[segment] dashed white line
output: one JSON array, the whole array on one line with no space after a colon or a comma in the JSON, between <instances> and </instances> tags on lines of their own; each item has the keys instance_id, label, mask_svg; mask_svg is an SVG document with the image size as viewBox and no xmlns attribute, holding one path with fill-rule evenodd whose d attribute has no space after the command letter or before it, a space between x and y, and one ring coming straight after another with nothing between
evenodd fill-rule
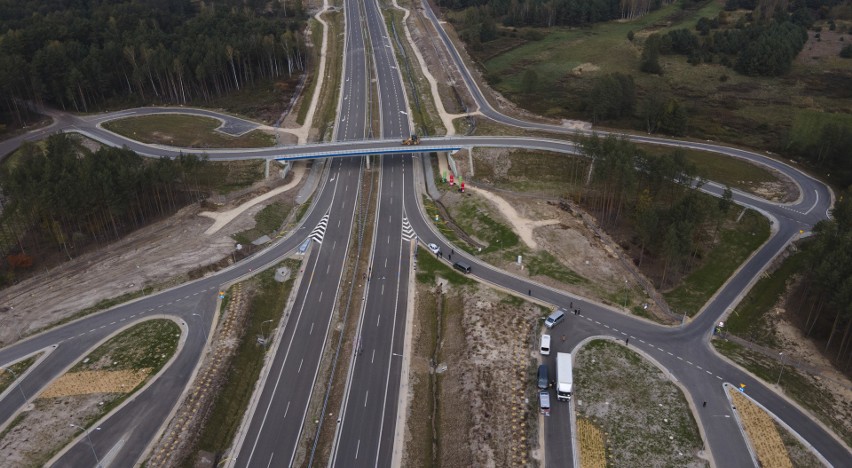
<instances>
[{"instance_id":1,"label":"dashed white line","mask_svg":"<svg viewBox=\"0 0 852 468\"><path fill-rule=\"evenodd\" d=\"M300 373L304 360L303 358L300 362L300 363L297 373Z\"/></svg>"},{"instance_id":2,"label":"dashed white line","mask_svg":"<svg viewBox=\"0 0 852 468\"><path fill-rule=\"evenodd\" d=\"M368 398L369 392L369 390L367 390L365 394L364 405L364 407L367 407Z\"/></svg>"},{"instance_id":3,"label":"dashed white line","mask_svg":"<svg viewBox=\"0 0 852 468\"><path fill-rule=\"evenodd\" d=\"M683 361L683 358L679 356L677 356L677 359Z\"/></svg>"}]
</instances>

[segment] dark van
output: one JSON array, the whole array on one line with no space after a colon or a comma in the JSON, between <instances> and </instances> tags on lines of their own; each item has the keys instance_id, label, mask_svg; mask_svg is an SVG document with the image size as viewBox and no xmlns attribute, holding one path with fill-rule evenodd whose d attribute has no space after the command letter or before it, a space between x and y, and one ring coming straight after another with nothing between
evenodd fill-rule
<instances>
[{"instance_id":1,"label":"dark van","mask_svg":"<svg viewBox=\"0 0 852 468\"><path fill-rule=\"evenodd\" d=\"M467 274L471 272L471 266L463 262L457 262L453 264L454 268Z\"/></svg>"},{"instance_id":2,"label":"dark van","mask_svg":"<svg viewBox=\"0 0 852 468\"><path fill-rule=\"evenodd\" d=\"M549 385L548 367L545 363L539 366L538 371L537 385L539 389L547 389Z\"/></svg>"}]
</instances>

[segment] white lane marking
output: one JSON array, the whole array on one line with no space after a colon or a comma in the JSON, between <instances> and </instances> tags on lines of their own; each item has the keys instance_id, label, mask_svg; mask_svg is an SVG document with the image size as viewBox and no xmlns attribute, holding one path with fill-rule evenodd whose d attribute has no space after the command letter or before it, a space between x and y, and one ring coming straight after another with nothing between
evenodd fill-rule
<instances>
[{"instance_id":1,"label":"white lane marking","mask_svg":"<svg viewBox=\"0 0 852 468\"><path fill-rule=\"evenodd\" d=\"M644 340L640 339L638 340L642 343L646 343Z\"/></svg>"},{"instance_id":2,"label":"white lane marking","mask_svg":"<svg viewBox=\"0 0 852 468\"><path fill-rule=\"evenodd\" d=\"M693 364L692 362L687 360L686 362L690 365L694 365Z\"/></svg>"},{"instance_id":3,"label":"white lane marking","mask_svg":"<svg viewBox=\"0 0 852 468\"><path fill-rule=\"evenodd\" d=\"M330 266L331 265L330 262L327 266L326 274L329 274Z\"/></svg>"},{"instance_id":4,"label":"white lane marking","mask_svg":"<svg viewBox=\"0 0 852 468\"><path fill-rule=\"evenodd\" d=\"M376 326L378 327L380 322L381 314L379 314L377 318L377 324Z\"/></svg>"},{"instance_id":5,"label":"white lane marking","mask_svg":"<svg viewBox=\"0 0 852 468\"><path fill-rule=\"evenodd\" d=\"M365 394L364 405L365 409L367 406L369 392L369 390L367 390Z\"/></svg>"},{"instance_id":6,"label":"white lane marking","mask_svg":"<svg viewBox=\"0 0 852 468\"><path fill-rule=\"evenodd\" d=\"M670 352L667 352L668 355L672 356L674 355Z\"/></svg>"},{"instance_id":7,"label":"white lane marking","mask_svg":"<svg viewBox=\"0 0 852 468\"><path fill-rule=\"evenodd\" d=\"M360 438L357 442L356 448L355 459L357 460L360 448Z\"/></svg>"},{"instance_id":8,"label":"white lane marking","mask_svg":"<svg viewBox=\"0 0 852 468\"><path fill-rule=\"evenodd\" d=\"M662 352L663 351L664 351L662 348L658 347L656 348Z\"/></svg>"},{"instance_id":9,"label":"white lane marking","mask_svg":"<svg viewBox=\"0 0 852 468\"><path fill-rule=\"evenodd\" d=\"M114 321L109 324L112 325L116 324L116 322Z\"/></svg>"},{"instance_id":10,"label":"white lane marking","mask_svg":"<svg viewBox=\"0 0 852 468\"><path fill-rule=\"evenodd\" d=\"M705 370L706 373L710 375L713 375L711 371L707 370Z\"/></svg>"},{"instance_id":11,"label":"white lane marking","mask_svg":"<svg viewBox=\"0 0 852 468\"><path fill-rule=\"evenodd\" d=\"M619 332L623 335L626 336L628 335L624 332Z\"/></svg>"},{"instance_id":12,"label":"white lane marking","mask_svg":"<svg viewBox=\"0 0 852 468\"><path fill-rule=\"evenodd\" d=\"M314 322L312 322L311 325L309 333L309 335L312 335L312 333L314 326Z\"/></svg>"},{"instance_id":13,"label":"white lane marking","mask_svg":"<svg viewBox=\"0 0 852 468\"><path fill-rule=\"evenodd\" d=\"M804 214L809 214L817 205L819 201L819 194L817 190L815 188L814 190L816 197L816 199L813 204Z\"/></svg>"},{"instance_id":14,"label":"white lane marking","mask_svg":"<svg viewBox=\"0 0 852 468\"><path fill-rule=\"evenodd\" d=\"M323 301L322 300L323 295L323 291L321 291L320 294L318 301L319 302Z\"/></svg>"},{"instance_id":15,"label":"white lane marking","mask_svg":"<svg viewBox=\"0 0 852 468\"><path fill-rule=\"evenodd\" d=\"M195 296L199 294L199 292L197 292L192 295Z\"/></svg>"},{"instance_id":16,"label":"white lane marking","mask_svg":"<svg viewBox=\"0 0 852 468\"><path fill-rule=\"evenodd\" d=\"M677 359L683 361L683 358L679 356L677 356Z\"/></svg>"},{"instance_id":17,"label":"white lane marking","mask_svg":"<svg viewBox=\"0 0 852 468\"><path fill-rule=\"evenodd\" d=\"M702 370L704 369L700 366L696 365L697 369Z\"/></svg>"},{"instance_id":18,"label":"white lane marking","mask_svg":"<svg viewBox=\"0 0 852 468\"><path fill-rule=\"evenodd\" d=\"M716 378L719 380L723 380L722 377L717 375Z\"/></svg>"},{"instance_id":19,"label":"white lane marking","mask_svg":"<svg viewBox=\"0 0 852 468\"><path fill-rule=\"evenodd\" d=\"M270 456L270 458L268 462L267 467L268 468L272 466L272 461L274 456L274 452L272 452Z\"/></svg>"},{"instance_id":20,"label":"white lane marking","mask_svg":"<svg viewBox=\"0 0 852 468\"><path fill-rule=\"evenodd\" d=\"M300 362L299 367L297 373L300 373L301 371L302 366L304 361L304 360L303 358Z\"/></svg>"},{"instance_id":21,"label":"white lane marking","mask_svg":"<svg viewBox=\"0 0 852 468\"><path fill-rule=\"evenodd\" d=\"M123 322L127 319L126 318L122 318L118 321Z\"/></svg>"},{"instance_id":22,"label":"white lane marking","mask_svg":"<svg viewBox=\"0 0 852 468\"><path fill-rule=\"evenodd\" d=\"M133 318L137 315L133 314L135 315L131 315L130 318Z\"/></svg>"},{"instance_id":23,"label":"white lane marking","mask_svg":"<svg viewBox=\"0 0 852 468\"><path fill-rule=\"evenodd\" d=\"M375 349L373 349L371 359L371 364L375 363L374 362L375 354Z\"/></svg>"}]
</instances>

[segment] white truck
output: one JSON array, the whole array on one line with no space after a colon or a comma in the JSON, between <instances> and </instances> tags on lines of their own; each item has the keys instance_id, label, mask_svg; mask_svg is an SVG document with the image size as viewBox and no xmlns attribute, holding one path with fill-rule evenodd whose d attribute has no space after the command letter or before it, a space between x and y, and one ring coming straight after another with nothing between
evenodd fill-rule
<instances>
[{"instance_id":1,"label":"white truck","mask_svg":"<svg viewBox=\"0 0 852 468\"><path fill-rule=\"evenodd\" d=\"M568 401L572 398L573 388L572 365L572 357L570 353L565 353L559 352L557 355L557 375L556 392L558 401Z\"/></svg>"}]
</instances>

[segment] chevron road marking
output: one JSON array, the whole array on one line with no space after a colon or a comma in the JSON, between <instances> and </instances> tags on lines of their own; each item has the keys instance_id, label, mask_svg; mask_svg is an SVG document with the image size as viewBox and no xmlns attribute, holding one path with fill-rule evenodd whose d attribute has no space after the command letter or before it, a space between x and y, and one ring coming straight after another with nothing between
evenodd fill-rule
<instances>
[{"instance_id":1,"label":"chevron road marking","mask_svg":"<svg viewBox=\"0 0 852 468\"><path fill-rule=\"evenodd\" d=\"M322 243L327 226L328 226L329 214L326 214L318 223L317 225L310 234L309 237L318 243Z\"/></svg>"}]
</instances>

